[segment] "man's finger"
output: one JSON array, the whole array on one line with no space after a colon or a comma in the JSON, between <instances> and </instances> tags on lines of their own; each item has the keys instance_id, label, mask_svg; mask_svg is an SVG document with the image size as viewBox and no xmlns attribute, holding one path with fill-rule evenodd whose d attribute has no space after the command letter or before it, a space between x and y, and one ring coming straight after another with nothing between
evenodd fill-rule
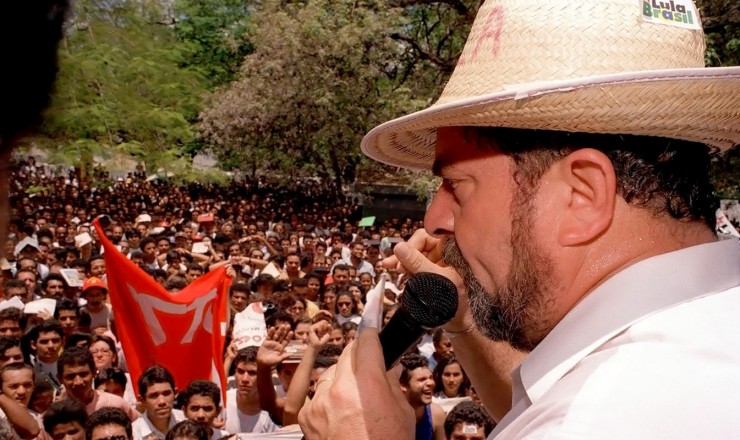
<instances>
[{"instance_id":1,"label":"man's finger","mask_svg":"<svg viewBox=\"0 0 740 440\"><path fill-rule=\"evenodd\" d=\"M378 334L379 332L377 328L368 327L358 334L354 342L355 348L355 373L358 378L375 378L385 374L385 365L383 353Z\"/></svg>"},{"instance_id":2,"label":"man's finger","mask_svg":"<svg viewBox=\"0 0 740 440\"><path fill-rule=\"evenodd\" d=\"M431 261L423 254L418 250L406 243L399 243L394 249L394 253L402 267L409 273L414 274L421 272L430 272L443 274L441 267Z\"/></svg>"}]
</instances>

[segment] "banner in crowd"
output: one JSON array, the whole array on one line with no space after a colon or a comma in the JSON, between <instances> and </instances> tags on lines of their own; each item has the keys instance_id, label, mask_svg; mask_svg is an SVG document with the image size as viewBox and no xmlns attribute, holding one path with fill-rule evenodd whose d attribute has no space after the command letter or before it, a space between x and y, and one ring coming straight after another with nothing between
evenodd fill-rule
<instances>
[{"instance_id":1,"label":"banner in crowd","mask_svg":"<svg viewBox=\"0 0 740 440\"><path fill-rule=\"evenodd\" d=\"M251 346L261 346L267 336L267 332L263 307L261 302L258 301L251 304L242 311L235 315L232 334L232 341L235 345L237 350Z\"/></svg>"},{"instance_id":2,"label":"banner in crowd","mask_svg":"<svg viewBox=\"0 0 740 440\"><path fill-rule=\"evenodd\" d=\"M223 370L223 358L227 320L228 290L231 280L223 266L199 278L177 293L169 293L149 275L118 251L108 239L97 220L93 222L103 245L109 294L117 335L122 345L128 368L137 392L138 378L145 369L154 364L163 366L173 374L178 389L185 389L190 382L196 379L209 379L221 385L221 389L225 390L226 379Z\"/></svg>"}]
</instances>

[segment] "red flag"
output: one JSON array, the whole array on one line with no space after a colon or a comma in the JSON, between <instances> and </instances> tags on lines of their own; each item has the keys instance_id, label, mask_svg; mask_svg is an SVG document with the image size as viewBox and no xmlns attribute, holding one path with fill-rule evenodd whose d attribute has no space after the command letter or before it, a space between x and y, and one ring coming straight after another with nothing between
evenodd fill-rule
<instances>
[{"instance_id":1,"label":"red flag","mask_svg":"<svg viewBox=\"0 0 740 440\"><path fill-rule=\"evenodd\" d=\"M183 390L192 380L199 379L214 380L225 391L226 379L223 369L223 355L227 325L227 311L228 291L231 281L223 267L202 276L182 290L173 294L168 292L140 268L118 251L105 235L97 219L93 223L103 244L109 294L117 335L121 342L129 371L138 395L138 378L147 367L156 364L163 366L173 374L178 389Z\"/></svg>"}]
</instances>

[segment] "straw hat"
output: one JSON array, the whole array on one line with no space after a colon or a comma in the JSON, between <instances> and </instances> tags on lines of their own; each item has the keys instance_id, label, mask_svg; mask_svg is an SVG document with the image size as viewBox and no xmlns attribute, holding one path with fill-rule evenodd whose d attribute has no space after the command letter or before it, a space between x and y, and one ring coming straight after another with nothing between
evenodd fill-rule
<instances>
[{"instance_id":1,"label":"straw hat","mask_svg":"<svg viewBox=\"0 0 740 440\"><path fill-rule=\"evenodd\" d=\"M428 170L433 163L436 128L446 126L490 126L594 133L611 133L658 136L705 143L719 150L726 150L740 143L740 67L704 68L704 40L700 18L692 1L685 0L488 0L480 8L459 61L439 100L428 109L382 124L368 133L360 144L363 152L372 158L391 165Z\"/></svg>"}]
</instances>

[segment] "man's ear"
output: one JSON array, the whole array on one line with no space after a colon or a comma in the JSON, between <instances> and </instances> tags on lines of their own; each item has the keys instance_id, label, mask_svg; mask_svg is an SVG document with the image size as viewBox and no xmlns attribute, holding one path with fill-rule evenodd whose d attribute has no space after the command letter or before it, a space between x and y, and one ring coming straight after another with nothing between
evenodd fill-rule
<instances>
[{"instance_id":1,"label":"man's ear","mask_svg":"<svg viewBox=\"0 0 740 440\"><path fill-rule=\"evenodd\" d=\"M31 348L35 351L37 350L36 345L36 341L31 340L30 342Z\"/></svg>"},{"instance_id":2,"label":"man's ear","mask_svg":"<svg viewBox=\"0 0 740 440\"><path fill-rule=\"evenodd\" d=\"M557 237L559 243L563 246L577 246L590 241L602 234L610 226L614 214L616 194L616 175L610 159L604 154L597 150L587 148L577 150L564 158L556 164L560 188L564 190L561 207L562 213L558 226Z\"/></svg>"}]
</instances>

